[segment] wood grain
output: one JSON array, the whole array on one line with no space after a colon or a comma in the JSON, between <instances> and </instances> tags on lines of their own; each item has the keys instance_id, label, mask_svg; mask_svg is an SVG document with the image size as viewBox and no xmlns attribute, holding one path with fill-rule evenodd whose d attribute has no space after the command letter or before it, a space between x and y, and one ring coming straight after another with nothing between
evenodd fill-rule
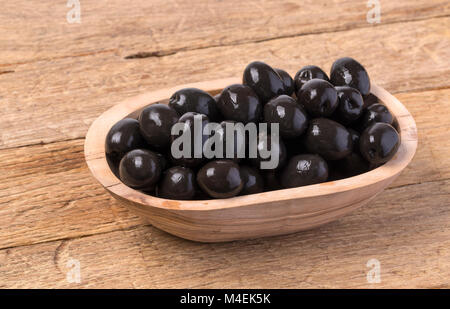
<instances>
[{"instance_id":1,"label":"wood grain","mask_svg":"<svg viewBox=\"0 0 450 309\"><path fill-rule=\"evenodd\" d=\"M81 57L92 54L114 52L122 57L141 52L158 57L179 51L267 40L282 37L289 37L314 33L339 31L363 27L373 28L374 24L369 24L366 20L366 15L369 10L366 1L338 0L340 1L310 0L300 2L272 0L268 1L210 0L186 1L174 0L134 1L132 5L128 5L119 0L80 1L81 23L68 23L66 17L71 8L66 7L67 1L47 1L32 2L25 0L17 0L4 3L0 12L0 28L2 35L0 39L0 64L13 69L17 66L24 63L70 57ZM416 20L449 15L450 6L447 0L429 1L401 1L383 1L382 6L382 24L404 21Z\"/></svg>"},{"instance_id":2,"label":"wood grain","mask_svg":"<svg viewBox=\"0 0 450 309\"><path fill-rule=\"evenodd\" d=\"M391 92L410 91L416 89L430 89L450 86L449 78L450 68L447 61L450 57L450 42L447 30L450 26L450 18L437 18L429 20L379 26L374 28L358 29L340 32L338 37L335 33L318 34L263 42L182 52L168 57L127 60L115 55L101 54L75 58L68 58L24 64L13 73L0 75L0 83L4 86L0 90L3 104L0 113L0 148L6 148L78 138L82 138L93 120L105 110L124 99L149 91L191 82L241 75L246 64L256 59L264 60L273 65L294 72L304 65L314 63L328 70L335 59L345 55L353 56L366 66L374 82ZM34 120L32 126L23 126L30 119ZM360 38L356 45L354 37Z\"/></svg>"},{"instance_id":3,"label":"wood grain","mask_svg":"<svg viewBox=\"0 0 450 309\"><path fill-rule=\"evenodd\" d=\"M202 244L182 240L149 226L144 226L81 238L0 250L0 287L54 287L181 288L279 288L344 287L348 288L381 287L403 288L449 287L450 267L448 260L450 253L450 240L448 236L448 223L450 219L450 182L446 180L412 185L406 187L389 189L372 203L338 221L314 230L279 237L218 244ZM366 280L367 260L377 258L381 264L381 284L368 284ZM79 259L81 268L81 284L66 282L68 259Z\"/></svg>"}]
</instances>

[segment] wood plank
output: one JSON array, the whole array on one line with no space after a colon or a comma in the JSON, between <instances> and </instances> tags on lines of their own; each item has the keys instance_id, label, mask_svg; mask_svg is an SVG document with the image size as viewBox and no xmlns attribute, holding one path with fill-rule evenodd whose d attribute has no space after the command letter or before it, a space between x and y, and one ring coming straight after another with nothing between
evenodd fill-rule
<instances>
[{"instance_id":1,"label":"wood plank","mask_svg":"<svg viewBox=\"0 0 450 309\"><path fill-rule=\"evenodd\" d=\"M25 245L35 243L107 232L141 225L145 222L120 206L101 187L91 176L84 161L83 148L83 139L48 144L0 150L0 160L5 163L0 174L0 248ZM399 99L408 106L418 125L419 145L415 158L391 187L405 186L411 184L446 179L450 178L450 123L444 119L450 112L448 101L450 89L398 94Z\"/></svg>"},{"instance_id":2,"label":"wood plank","mask_svg":"<svg viewBox=\"0 0 450 309\"><path fill-rule=\"evenodd\" d=\"M241 44L250 41L257 41L315 33L340 31L362 27L374 27L365 20L368 10L367 1L338 0L340 1L312 0L304 1L300 4L292 1L241 1L237 0L225 1L181 1L177 0L135 1L132 6L123 7L123 1L116 0L85 1L80 3L81 23L69 23L66 17L71 8L66 7L67 1L46 1L32 2L24 0L15 0L4 4L0 13L0 31L3 35L0 39L0 62L14 70L16 66L33 61L56 59L63 57L78 57L95 53L114 52L122 57L139 52L146 52L152 55L164 55L183 50L204 48L214 46ZM381 2L381 23L385 24L403 21L416 20L449 15L450 5L446 0L424 1L413 1L402 0Z\"/></svg>"},{"instance_id":3,"label":"wood plank","mask_svg":"<svg viewBox=\"0 0 450 309\"><path fill-rule=\"evenodd\" d=\"M324 288L363 288L367 287L396 288L406 288L449 287L450 267L450 241L448 225L450 218L450 180L418 184L387 190L372 203L338 221L310 231L280 237L216 244L202 244L182 240L148 226L143 226L104 234L0 250L0 288L86 287L147 288ZM370 284L366 282L367 260L377 258L381 264L381 284ZM81 284L66 282L67 264L68 259L76 259L80 261Z\"/></svg>"},{"instance_id":4,"label":"wood plank","mask_svg":"<svg viewBox=\"0 0 450 309\"><path fill-rule=\"evenodd\" d=\"M281 39L263 42L182 52L167 57L126 60L114 54L99 54L82 57L67 58L23 64L13 73L0 75L2 105L0 129L0 148L6 148L78 138L84 137L90 123L103 111L125 98L150 90L191 82L241 75L246 64L256 59L266 61L275 67L280 67L294 72L305 64L317 64L327 70L334 59L347 55L360 60L367 68L373 80L390 91L396 92L446 87L450 86L449 75L450 42L448 38L449 18L434 19L345 31L338 34L328 33ZM33 125L27 125L31 118ZM361 39L355 43L355 38Z\"/></svg>"},{"instance_id":5,"label":"wood plank","mask_svg":"<svg viewBox=\"0 0 450 309\"><path fill-rule=\"evenodd\" d=\"M30 147L23 147L8 151L1 152L0 156L5 164L2 165L2 172L0 176L0 215L2 223L0 229L0 248L51 240L68 237L75 237L125 228L144 223L141 219L118 205L93 179L84 161L83 148L83 140L70 141Z\"/></svg>"}]
</instances>

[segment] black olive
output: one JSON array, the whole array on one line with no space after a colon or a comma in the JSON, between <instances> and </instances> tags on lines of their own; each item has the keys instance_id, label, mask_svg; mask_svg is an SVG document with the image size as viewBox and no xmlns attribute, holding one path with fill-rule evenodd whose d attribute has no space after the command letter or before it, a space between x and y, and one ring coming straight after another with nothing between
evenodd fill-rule
<instances>
[{"instance_id":1,"label":"black olive","mask_svg":"<svg viewBox=\"0 0 450 309\"><path fill-rule=\"evenodd\" d=\"M147 142L152 146L159 149L164 148L170 145L171 128L178 120L179 116L175 110L167 105L158 103L159 104L152 104L144 109L139 116L140 132Z\"/></svg>"},{"instance_id":2,"label":"black olive","mask_svg":"<svg viewBox=\"0 0 450 309\"><path fill-rule=\"evenodd\" d=\"M262 105L258 96L249 86L238 84L227 86L222 92L218 104L220 110L225 119L244 123L245 124L249 122L256 122L260 119L262 111Z\"/></svg>"},{"instance_id":3,"label":"black olive","mask_svg":"<svg viewBox=\"0 0 450 309\"><path fill-rule=\"evenodd\" d=\"M263 169L262 174L264 181L264 191L270 191L282 189L282 187L280 181L280 171L270 170L264 171Z\"/></svg>"},{"instance_id":4,"label":"black olive","mask_svg":"<svg viewBox=\"0 0 450 309\"><path fill-rule=\"evenodd\" d=\"M295 89L294 81L293 80L291 76L285 71L281 69L276 69L274 70L278 73L282 80L284 84L285 90L285 94L289 96L290 96L294 93Z\"/></svg>"},{"instance_id":5,"label":"black olive","mask_svg":"<svg viewBox=\"0 0 450 309\"><path fill-rule=\"evenodd\" d=\"M327 81L320 79L312 79L304 84L302 87L298 97L298 101L303 105L308 113L314 117L327 117L331 116L337 107L339 102L337 92L333 85Z\"/></svg>"},{"instance_id":6,"label":"black olive","mask_svg":"<svg viewBox=\"0 0 450 309\"><path fill-rule=\"evenodd\" d=\"M251 63L245 68L243 76L243 84L244 84L252 88L259 97L264 105L266 103L272 98L282 94L285 94L286 92L282 78L279 75L273 68L262 62L256 61Z\"/></svg>"},{"instance_id":7,"label":"black olive","mask_svg":"<svg viewBox=\"0 0 450 309\"><path fill-rule=\"evenodd\" d=\"M365 129L361 135L360 140L360 151L363 157L372 164L379 165L389 161L394 156L398 149L400 144L400 138L398 132L389 124L381 122L374 123Z\"/></svg>"},{"instance_id":8,"label":"black olive","mask_svg":"<svg viewBox=\"0 0 450 309\"><path fill-rule=\"evenodd\" d=\"M361 116L363 112L363 108L364 102L362 97L358 90L347 86L342 86L340 87L336 87L338 98L339 103L334 115L339 122L345 125L351 124Z\"/></svg>"},{"instance_id":9,"label":"black olive","mask_svg":"<svg viewBox=\"0 0 450 309\"><path fill-rule=\"evenodd\" d=\"M181 165L187 167L195 167L202 163L204 159L203 152L203 147L206 141L209 137L209 135L203 133L204 128L210 122L206 115L193 112L188 112L180 117L177 123L183 124L183 132L177 132L173 135L171 135L171 139L172 143L184 134L188 134L191 137L188 139L190 150L186 156L181 153L181 158L175 158L173 151L183 151L185 144L172 146L176 149L171 149L170 157L174 165ZM197 127L194 124L196 118L199 122ZM177 140L181 142L183 140Z\"/></svg>"},{"instance_id":10,"label":"black olive","mask_svg":"<svg viewBox=\"0 0 450 309\"><path fill-rule=\"evenodd\" d=\"M394 118L392 114L390 112L387 107L382 104L377 103L370 106L365 110L363 115L362 116L360 124L362 129L364 129L376 122L381 122L385 123L390 124L392 125Z\"/></svg>"},{"instance_id":11,"label":"black olive","mask_svg":"<svg viewBox=\"0 0 450 309\"><path fill-rule=\"evenodd\" d=\"M202 90L195 88L184 88L174 93L169 100L169 106L173 108L177 111L180 116L188 112L193 112L200 113L205 115L212 121L218 121L221 119L219 111L217 107L216 102L212 96L208 93Z\"/></svg>"},{"instance_id":12,"label":"black olive","mask_svg":"<svg viewBox=\"0 0 450 309\"><path fill-rule=\"evenodd\" d=\"M368 95L370 91L370 81L369 76L366 70L360 63L353 59L348 57L344 57L339 59L334 62L331 69L330 78L331 83L337 86L349 86L356 89L360 92L362 96Z\"/></svg>"},{"instance_id":13,"label":"black olive","mask_svg":"<svg viewBox=\"0 0 450 309\"><path fill-rule=\"evenodd\" d=\"M123 183L130 187L135 189L152 190L160 178L161 172L161 164L159 156L152 151L140 149L136 149L129 152L121 159L119 167L119 175Z\"/></svg>"},{"instance_id":14,"label":"black olive","mask_svg":"<svg viewBox=\"0 0 450 309\"><path fill-rule=\"evenodd\" d=\"M355 130L351 128L347 128L351 136L353 148L353 151L358 153L359 151L359 147L360 133Z\"/></svg>"},{"instance_id":15,"label":"black olive","mask_svg":"<svg viewBox=\"0 0 450 309\"><path fill-rule=\"evenodd\" d=\"M240 169L238 164L230 160L218 160L207 163L197 172L197 182L201 189L213 198L229 198L238 195L242 189L244 185L240 172Z\"/></svg>"},{"instance_id":16,"label":"black olive","mask_svg":"<svg viewBox=\"0 0 450 309\"><path fill-rule=\"evenodd\" d=\"M290 188L320 183L326 181L328 177L328 166L325 160L318 155L312 154L300 154L302 155L297 155L291 158L286 166L283 171L281 177L281 183L284 188Z\"/></svg>"},{"instance_id":17,"label":"black olive","mask_svg":"<svg viewBox=\"0 0 450 309\"><path fill-rule=\"evenodd\" d=\"M140 133L139 127L139 123L136 119L126 118L121 120L112 126L107 135L105 142L105 152L108 163L115 174L118 175L118 166L122 157L128 152L134 149L140 148L144 148L146 143Z\"/></svg>"},{"instance_id":18,"label":"black olive","mask_svg":"<svg viewBox=\"0 0 450 309\"><path fill-rule=\"evenodd\" d=\"M180 200L186 200L193 199L197 192L196 186L195 175L193 171L189 168L184 167L180 166L174 166L164 172L161 180L158 187L158 195L163 198L169 199Z\"/></svg>"},{"instance_id":19,"label":"black olive","mask_svg":"<svg viewBox=\"0 0 450 309\"><path fill-rule=\"evenodd\" d=\"M263 131L258 134L256 152L256 157L253 157L253 154L249 154L250 158L249 160L251 164L259 169L266 171L273 170L278 170L283 167L286 161L287 157L287 151L284 143L278 135L278 143L276 140L272 140L271 134ZM276 158L272 158L272 154L279 156ZM250 144L248 148L251 148Z\"/></svg>"},{"instance_id":20,"label":"black olive","mask_svg":"<svg viewBox=\"0 0 450 309\"><path fill-rule=\"evenodd\" d=\"M292 97L285 95L281 95L269 101L264 107L264 120L268 123L279 123L279 130L281 137L288 138L292 138L299 137L306 130L308 121L306 112Z\"/></svg>"},{"instance_id":21,"label":"black olive","mask_svg":"<svg viewBox=\"0 0 450 309\"><path fill-rule=\"evenodd\" d=\"M315 79L320 79L324 80L329 81L329 79L327 75L320 67L312 65L308 65L300 69L296 74L294 78L294 81L295 91L298 97L299 96L299 92L304 84L310 80Z\"/></svg>"},{"instance_id":22,"label":"black olive","mask_svg":"<svg viewBox=\"0 0 450 309\"><path fill-rule=\"evenodd\" d=\"M343 158L351 153L353 147L351 134L349 132L344 126L332 120L324 118L317 118L310 121L305 138L305 145L309 152L318 154L327 160L338 160Z\"/></svg>"},{"instance_id":23,"label":"black olive","mask_svg":"<svg viewBox=\"0 0 450 309\"><path fill-rule=\"evenodd\" d=\"M242 165L240 168L241 175L244 185L242 190L239 195L245 195L258 193L263 192L264 188L264 182L263 178L257 169L254 168L249 166Z\"/></svg>"},{"instance_id":24,"label":"black olive","mask_svg":"<svg viewBox=\"0 0 450 309\"><path fill-rule=\"evenodd\" d=\"M380 103L378 98L374 95L371 93L367 94L369 95L363 96L364 104L364 108L366 108L374 104L379 103Z\"/></svg>"},{"instance_id":25,"label":"black olive","mask_svg":"<svg viewBox=\"0 0 450 309\"><path fill-rule=\"evenodd\" d=\"M335 167L339 172L342 177L340 178L346 178L355 176L370 171L370 165L359 153L353 152L342 159L335 162Z\"/></svg>"}]
</instances>

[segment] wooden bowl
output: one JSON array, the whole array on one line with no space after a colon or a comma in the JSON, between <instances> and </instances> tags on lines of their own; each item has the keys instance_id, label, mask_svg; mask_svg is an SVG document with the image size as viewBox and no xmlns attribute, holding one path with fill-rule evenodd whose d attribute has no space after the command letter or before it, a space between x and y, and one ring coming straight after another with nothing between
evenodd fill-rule
<instances>
[{"instance_id":1,"label":"wooden bowl","mask_svg":"<svg viewBox=\"0 0 450 309\"><path fill-rule=\"evenodd\" d=\"M213 95L218 93L228 85L241 82L236 78L231 78L186 85L147 93L127 100L109 109L93 122L87 134L85 142L85 159L93 175L107 191L126 207L146 218L153 226L183 238L203 242L220 242L277 235L286 234L313 228L337 219L369 202L395 179L413 158L417 145L417 134L415 121L405 107L394 97L380 87L372 85L371 92L383 102L397 118L401 137L401 144L394 158L382 166L363 174L354 177L307 186L280 190L226 199L219 199L192 201L169 200L147 195L126 186L113 174L108 165L105 155L105 139L108 132L115 123L128 116L135 117L144 107L157 102L167 103L171 94L182 88L193 87L203 89Z\"/></svg>"}]
</instances>

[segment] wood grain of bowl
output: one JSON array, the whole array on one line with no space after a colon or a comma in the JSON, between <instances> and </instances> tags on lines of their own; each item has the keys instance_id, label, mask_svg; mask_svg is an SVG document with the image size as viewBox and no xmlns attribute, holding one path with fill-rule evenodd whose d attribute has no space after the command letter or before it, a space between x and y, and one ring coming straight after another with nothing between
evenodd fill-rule
<instances>
[{"instance_id":1,"label":"wood grain of bowl","mask_svg":"<svg viewBox=\"0 0 450 309\"><path fill-rule=\"evenodd\" d=\"M147 219L154 226L172 234L186 239L203 242L220 242L286 234L316 227L337 219L369 202L393 181L410 162L414 155L418 144L416 124L408 110L393 96L379 86L372 85L371 92L383 102L397 118L401 140L401 144L395 156L384 165L366 173L345 179L301 187L267 192L225 199L190 201L169 200L147 195L124 185L113 173L110 169L105 156L105 139L108 132L115 123L128 116L136 117L144 107L157 102L167 103L170 96L179 89L189 87L200 88L214 95L228 85L242 82L237 78L224 79L197 83L146 93L113 106L94 121L88 131L85 142L85 158L88 166L96 180L114 197L124 206Z\"/></svg>"}]
</instances>

